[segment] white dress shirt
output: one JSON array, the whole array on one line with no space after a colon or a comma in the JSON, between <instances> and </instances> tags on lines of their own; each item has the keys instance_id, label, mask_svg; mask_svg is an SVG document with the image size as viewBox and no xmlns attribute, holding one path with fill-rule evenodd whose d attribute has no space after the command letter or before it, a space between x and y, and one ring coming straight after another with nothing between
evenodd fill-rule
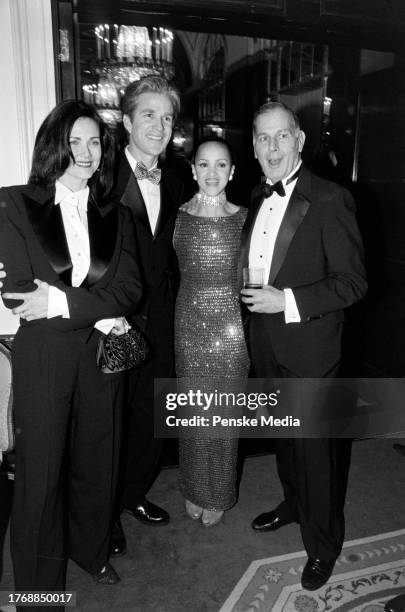
<instances>
[{"instance_id":1,"label":"white dress shirt","mask_svg":"<svg viewBox=\"0 0 405 612\"><path fill-rule=\"evenodd\" d=\"M292 193L295 187L297 178L287 184L289 178L297 171L301 164L301 160L291 173L286 178L282 180L286 195L281 197L276 191L269 197L264 199L256 217L255 223L252 231L249 252L249 267L260 268L264 268L265 272L265 279L269 278L275 244L280 227ZM284 288L285 300L285 309L284 314L286 323L300 322L301 320L292 290L288 288ZM272 184L271 180L267 179L267 183Z\"/></svg>"},{"instance_id":2,"label":"white dress shirt","mask_svg":"<svg viewBox=\"0 0 405 612\"><path fill-rule=\"evenodd\" d=\"M138 180L138 184L145 203L147 213L151 229L153 235L155 232L157 222L160 211L160 186L153 183L147 179ZM128 145L125 149L125 154L133 173L138 162L137 162L130 152ZM157 166L157 162L150 168L147 170L152 170Z\"/></svg>"},{"instance_id":3,"label":"white dress shirt","mask_svg":"<svg viewBox=\"0 0 405 612\"><path fill-rule=\"evenodd\" d=\"M89 193L88 187L74 193L59 181L55 182L55 204L60 206L68 248L72 263L72 287L79 287L86 277L90 266L90 249L87 216L87 205ZM49 286L47 319L59 316L69 319L70 315L65 292L54 286ZM104 333L109 333L114 325L115 319L104 319L96 322L95 327Z\"/></svg>"}]
</instances>

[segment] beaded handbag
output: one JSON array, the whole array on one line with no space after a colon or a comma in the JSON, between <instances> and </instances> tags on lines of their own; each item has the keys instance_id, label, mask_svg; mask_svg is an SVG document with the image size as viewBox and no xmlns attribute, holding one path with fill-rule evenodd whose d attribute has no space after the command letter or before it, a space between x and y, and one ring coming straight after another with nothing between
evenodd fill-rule
<instances>
[{"instance_id":1,"label":"beaded handbag","mask_svg":"<svg viewBox=\"0 0 405 612\"><path fill-rule=\"evenodd\" d=\"M98 344L96 358L96 363L103 373L109 374L140 367L146 359L148 354L148 349L147 342L143 334L137 328L130 328L125 334L119 335L110 333L101 337Z\"/></svg>"}]
</instances>

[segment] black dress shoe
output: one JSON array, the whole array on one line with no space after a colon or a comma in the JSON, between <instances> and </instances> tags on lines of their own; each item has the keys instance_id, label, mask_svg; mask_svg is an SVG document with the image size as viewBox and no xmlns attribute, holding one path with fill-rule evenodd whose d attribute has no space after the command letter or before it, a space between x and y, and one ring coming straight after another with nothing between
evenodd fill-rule
<instances>
[{"instance_id":1,"label":"black dress shoe","mask_svg":"<svg viewBox=\"0 0 405 612\"><path fill-rule=\"evenodd\" d=\"M122 526L120 519L114 522L112 534L111 539L110 552L110 556L114 557L118 557L124 555L127 551L127 547L125 535Z\"/></svg>"},{"instance_id":2,"label":"black dress shoe","mask_svg":"<svg viewBox=\"0 0 405 612\"><path fill-rule=\"evenodd\" d=\"M259 515L252 521L251 525L254 530L262 532L271 531L275 531L282 527L295 521L295 519L287 519L283 518L278 514L276 510L266 512Z\"/></svg>"},{"instance_id":3,"label":"black dress shoe","mask_svg":"<svg viewBox=\"0 0 405 612\"><path fill-rule=\"evenodd\" d=\"M117 584L120 580L119 576L112 566L108 562L99 572L92 574L92 577L95 582L100 584L111 585Z\"/></svg>"},{"instance_id":4,"label":"black dress shoe","mask_svg":"<svg viewBox=\"0 0 405 612\"><path fill-rule=\"evenodd\" d=\"M405 594L401 594L403 595L399 595L392 599L385 603L384 612L404 612L405 610Z\"/></svg>"},{"instance_id":5,"label":"black dress shoe","mask_svg":"<svg viewBox=\"0 0 405 612\"><path fill-rule=\"evenodd\" d=\"M152 503L145 498L142 502L138 503L136 506L131 508L127 507L123 509L123 511L130 514L135 518L145 524L152 525L163 525L168 523L170 519L169 514L163 509Z\"/></svg>"},{"instance_id":6,"label":"black dress shoe","mask_svg":"<svg viewBox=\"0 0 405 612\"><path fill-rule=\"evenodd\" d=\"M303 588L311 591L316 590L323 586L329 579L332 573L336 561L323 561L319 559L309 557L302 573L301 582Z\"/></svg>"}]
</instances>

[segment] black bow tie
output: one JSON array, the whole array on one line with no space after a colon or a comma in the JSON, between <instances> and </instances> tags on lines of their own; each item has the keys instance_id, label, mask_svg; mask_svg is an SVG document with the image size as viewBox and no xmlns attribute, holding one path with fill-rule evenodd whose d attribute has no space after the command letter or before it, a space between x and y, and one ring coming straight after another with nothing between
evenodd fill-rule
<instances>
[{"instance_id":1,"label":"black bow tie","mask_svg":"<svg viewBox=\"0 0 405 612\"><path fill-rule=\"evenodd\" d=\"M285 191L284 186L281 180L278 180L275 184L271 185L265 182L260 185L263 197L266 198L270 197L275 191L279 196L283 197L286 195ZM291 177L286 180L286 186L298 178L300 171L301 165ZM265 180L265 177L262 178Z\"/></svg>"},{"instance_id":2,"label":"black bow tie","mask_svg":"<svg viewBox=\"0 0 405 612\"><path fill-rule=\"evenodd\" d=\"M276 183L271 185L267 183L262 183L261 186L262 193L265 199L269 197L275 192L280 196L282 197L286 196L284 187L282 182L281 180L276 182Z\"/></svg>"}]
</instances>

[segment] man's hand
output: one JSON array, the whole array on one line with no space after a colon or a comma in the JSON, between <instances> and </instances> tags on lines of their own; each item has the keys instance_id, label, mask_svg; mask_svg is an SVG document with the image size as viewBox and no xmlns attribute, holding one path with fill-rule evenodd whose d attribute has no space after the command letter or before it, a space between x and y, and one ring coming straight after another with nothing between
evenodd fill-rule
<instances>
[{"instance_id":1,"label":"man's hand","mask_svg":"<svg viewBox=\"0 0 405 612\"><path fill-rule=\"evenodd\" d=\"M49 285L45 282L35 279L34 282L38 287L35 291L24 293L3 293L3 299L23 300L23 304L12 309L12 312L29 321L43 318L47 318L48 308L48 303Z\"/></svg>"},{"instance_id":2,"label":"man's hand","mask_svg":"<svg viewBox=\"0 0 405 612\"><path fill-rule=\"evenodd\" d=\"M3 263L0 262L0 278L2 278L6 277L6 272L5 274ZM3 285L3 284L0 280L0 289Z\"/></svg>"},{"instance_id":3,"label":"man's hand","mask_svg":"<svg viewBox=\"0 0 405 612\"><path fill-rule=\"evenodd\" d=\"M241 297L242 302L246 304L247 308L252 312L273 314L272 313L284 312L285 308L285 296L284 291L275 288L269 285L265 285L262 289L242 289L241 291L242 299Z\"/></svg>"}]
</instances>

